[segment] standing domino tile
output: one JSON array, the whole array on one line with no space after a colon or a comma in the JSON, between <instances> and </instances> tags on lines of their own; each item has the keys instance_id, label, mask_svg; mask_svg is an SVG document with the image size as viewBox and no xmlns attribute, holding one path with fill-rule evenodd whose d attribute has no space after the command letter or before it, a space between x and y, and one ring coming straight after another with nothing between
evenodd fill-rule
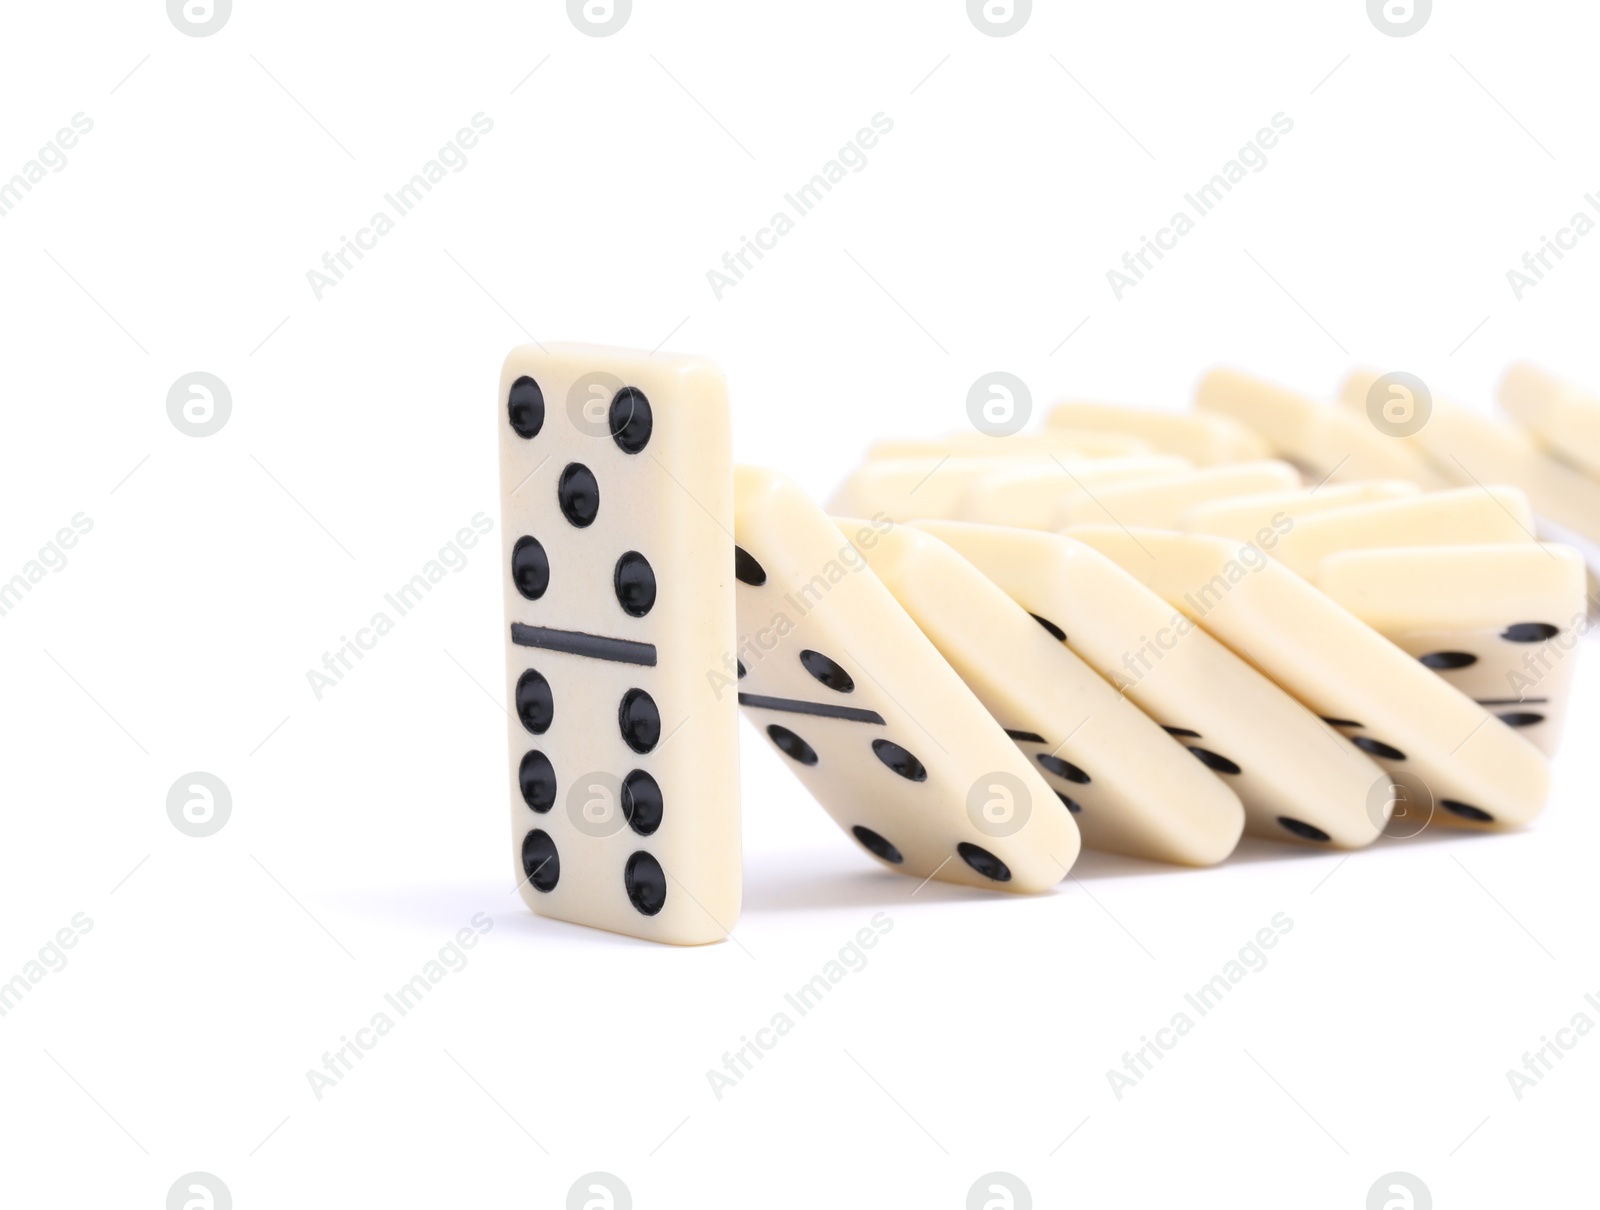
<instances>
[{"instance_id":1,"label":"standing domino tile","mask_svg":"<svg viewBox=\"0 0 1600 1210\"><path fill-rule=\"evenodd\" d=\"M1306 581L1252 547L1209 536L1084 526L1071 534L1103 552L1300 701L1377 762L1418 801L1436 803L1440 820L1504 828L1527 823L1542 809L1548 793L1549 769L1540 751Z\"/></svg>"},{"instance_id":2,"label":"standing domino tile","mask_svg":"<svg viewBox=\"0 0 1600 1210\"><path fill-rule=\"evenodd\" d=\"M1501 407L1522 424L1551 452L1586 471L1591 476L1600 477L1600 398L1591 395L1526 362L1511 365L1500 385L1497 397Z\"/></svg>"},{"instance_id":3,"label":"standing domino tile","mask_svg":"<svg viewBox=\"0 0 1600 1210\"><path fill-rule=\"evenodd\" d=\"M704 360L581 346L520 347L508 355L498 395L506 577L514 864L524 899L537 914L672 944L701 944L724 938L739 911L741 868L736 710L731 695L719 697L711 680L734 634L731 456L726 388L718 369Z\"/></svg>"},{"instance_id":4,"label":"standing domino tile","mask_svg":"<svg viewBox=\"0 0 1600 1210\"><path fill-rule=\"evenodd\" d=\"M1047 430L1086 431L1132 436L1145 442L1154 450L1181 457L1199 466L1259 460L1272 454L1266 442L1249 428L1229 417L1207 412L1170 413L1105 404L1066 401L1055 406L1046 417Z\"/></svg>"},{"instance_id":5,"label":"standing domino tile","mask_svg":"<svg viewBox=\"0 0 1600 1210\"><path fill-rule=\"evenodd\" d=\"M854 523L848 541L833 521L789 480L770 471L743 467L735 469L735 574L737 578L739 704L831 816L868 852L898 873L990 889L1029 893L1046 890L1065 877L1080 849L1078 829L1034 766L1008 738L863 560L861 551L877 543L890 522ZM1035 805L1025 813L1012 809L1019 801Z\"/></svg>"},{"instance_id":6,"label":"standing domino tile","mask_svg":"<svg viewBox=\"0 0 1600 1210\"><path fill-rule=\"evenodd\" d=\"M1167 476L1111 483L1083 494L1063 498L1056 509L1051 528L1060 530L1076 524L1101 524L1114 523L1134 527L1169 528L1176 524L1179 513L1202 502L1291 489L1300 485L1300 474L1288 463L1269 460L1181 472Z\"/></svg>"},{"instance_id":7,"label":"standing domino tile","mask_svg":"<svg viewBox=\"0 0 1600 1210\"><path fill-rule=\"evenodd\" d=\"M1186 531L1231 536L1238 534L1250 535L1273 523L1278 516L1295 519L1335 509L1412 498L1420 494L1420 488L1410 482L1395 480L1371 480L1347 485L1331 485L1280 492L1273 492L1205 502L1188 507L1177 517L1175 527Z\"/></svg>"},{"instance_id":8,"label":"standing domino tile","mask_svg":"<svg viewBox=\"0 0 1600 1210\"><path fill-rule=\"evenodd\" d=\"M1293 461L1316 483L1335 476L1342 482L1364 479L1408 479L1429 490L1447 483L1405 440L1379 431L1364 415L1318 403L1292 391L1229 369L1216 369L1204 376L1197 390L1196 405L1201 411L1229 416L1259 433L1275 455Z\"/></svg>"},{"instance_id":9,"label":"standing domino tile","mask_svg":"<svg viewBox=\"0 0 1600 1210\"><path fill-rule=\"evenodd\" d=\"M1584 565L1578 552L1568 547L1521 544L1501 546L1405 548L1355 551L1330 556L1317 570L1317 587L1552 757L1558 748L1586 609Z\"/></svg>"},{"instance_id":10,"label":"standing domino tile","mask_svg":"<svg viewBox=\"0 0 1600 1210\"><path fill-rule=\"evenodd\" d=\"M920 528L899 527L884 533L865 554L870 566L1019 748L1045 771L1060 802L1074 815L1086 846L1157 861L1198 866L1216 864L1234 851L1245 822L1239 797L1065 646L1051 624L1032 616L951 547ZM1053 799L1029 803L1035 813L1061 810ZM858 523L839 522L848 530Z\"/></svg>"},{"instance_id":11,"label":"standing domino tile","mask_svg":"<svg viewBox=\"0 0 1600 1210\"><path fill-rule=\"evenodd\" d=\"M950 522L920 522L918 526L946 541L1053 633L1064 633L1061 641L1189 750L1241 799L1246 813L1245 831L1264 838L1346 848L1368 845L1380 834L1388 814L1387 776L1370 760L1289 695L1096 549L1062 535ZM1093 846L1086 817L1079 816L1088 843Z\"/></svg>"}]
</instances>

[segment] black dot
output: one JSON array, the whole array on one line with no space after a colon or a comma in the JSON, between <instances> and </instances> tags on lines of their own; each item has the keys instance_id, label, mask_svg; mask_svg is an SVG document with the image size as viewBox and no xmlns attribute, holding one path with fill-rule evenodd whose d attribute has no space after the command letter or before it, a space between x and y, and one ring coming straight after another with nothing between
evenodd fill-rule
<instances>
[{"instance_id":1,"label":"black dot","mask_svg":"<svg viewBox=\"0 0 1600 1210\"><path fill-rule=\"evenodd\" d=\"M1328 833L1308 823L1286 816L1279 816L1276 822L1291 833L1303 839L1320 842L1328 842L1331 838Z\"/></svg>"},{"instance_id":2,"label":"black dot","mask_svg":"<svg viewBox=\"0 0 1600 1210\"><path fill-rule=\"evenodd\" d=\"M800 654L799 658L806 671L827 688L842 693L854 692L855 684L849 674L836 662L819 652L812 650L803 650Z\"/></svg>"},{"instance_id":3,"label":"black dot","mask_svg":"<svg viewBox=\"0 0 1600 1210\"><path fill-rule=\"evenodd\" d=\"M1065 780L1080 784L1088 784L1092 781L1089 774L1074 764L1046 753L1040 753L1036 758L1039 764L1048 772Z\"/></svg>"},{"instance_id":4,"label":"black dot","mask_svg":"<svg viewBox=\"0 0 1600 1210\"><path fill-rule=\"evenodd\" d=\"M1558 626L1540 622L1526 622L1510 625L1500 636L1509 641L1519 643L1533 643L1545 641L1561 633Z\"/></svg>"},{"instance_id":5,"label":"black dot","mask_svg":"<svg viewBox=\"0 0 1600 1210\"><path fill-rule=\"evenodd\" d=\"M571 463L562 472L558 487L558 497L561 510L572 525L582 528L592 524L596 517L599 506L599 491L597 482L590 469L579 463Z\"/></svg>"},{"instance_id":6,"label":"black dot","mask_svg":"<svg viewBox=\"0 0 1600 1210\"><path fill-rule=\"evenodd\" d=\"M647 916L654 916L661 911L666 899L667 887L664 871L656 858L647 852L639 851L631 855L625 867L625 884L628 898L640 913Z\"/></svg>"},{"instance_id":7,"label":"black dot","mask_svg":"<svg viewBox=\"0 0 1600 1210\"><path fill-rule=\"evenodd\" d=\"M661 722L659 712L651 696L642 689L632 688L623 696L619 708L619 725L622 736L630 748L641 754L650 752L660 740Z\"/></svg>"},{"instance_id":8,"label":"black dot","mask_svg":"<svg viewBox=\"0 0 1600 1210\"><path fill-rule=\"evenodd\" d=\"M511 565L513 579L519 593L527 599L538 600L548 588L550 569L549 560L544 548L538 540L530 536L523 536L517 540L513 550Z\"/></svg>"},{"instance_id":9,"label":"black dot","mask_svg":"<svg viewBox=\"0 0 1600 1210\"><path fill-rule=\"evenodd\" d=\"M1442 651L1424 655L1418 658L1424 666L1438 671L1458 669L1468 667L1478 662L1478 657L1470 653L1455 651Z\"/></svg>"},{"instance_id":10,"label":"black dot","mask_svg":"<svg viewBox=\"0 0 1600 1210\"><path fill-rule=\"evenodd\" d=\"M653 430L653 417L651 407L645 395L635 387L625 387L614 396L609 411L610 430L616 443L626 454L636 454L643 450L649 441Z\"/></svg>"},{"instance_id":11,"label":"black dot","mask_svg":"<svg viewBox=\"0 0 1600 1210\"><path fill-rule=\"evenodd\" d=\"M530 669L524 672L518 680L515 693L515 703L518 716L527 730L534 734L542 734L550 727L553 717L553 697L549 683L538 671Z\"/></svg>"},{"instance_id":12,"label":"black dot","mask_svg":"<svg viewBox=\"0 0 1600 1210\"><path fill-rule=\"evenodd\" d=\"M525 879L539 891L547 893L557 885L560 873L559 855L551 837L544 830L534 829L526 834L522 846L521 856Z\"/></svg>"},{"instance_id":13,"label":"black dot","mask_svg":"<svg viewBox=\"0 0 1600 1210\"><path fill-rule=\"evenodd\" d=\"M549 758L539 750L531 750L522 758L519 768L519 784L522 796L529 807L537 813L548 812L554 804L557 789L555 772Z\"/></svg>"},{"instance_id":14,"label":"black dot","mask_svg":"<svg viewBox=\"0 0 1600 1210\"><path fill-rule=\"evenodd\" d=\"M1062 802L1072 814L1079 814L1082 810L1081 805L1075 800L1063 793L1057 791L1058 796Z\"/></svg>"},{"instance_id":15,"label":"black dot","mask_svg":"<svg viewBox=\"0 0 1600 1210\"><path fill-rule=\"evenodd\" d=\"M885 739L873 740L873 751L886 766L900 776L910 781L919 782L925 781L927 777L926 768L913 754L896 744Z\"/></svg>"},{"instance_id":16,"label":"black dot","mask_svg":"<svg viewBox=\"0 0 1600 1210\"><path fill-rule=\"evenodd\" d=\"M1396 748L1381 741L1364 736L1353 736L1350 741L1357 747L1371 755L1385 759L1400 761L1407 759L1405 754Z\"/></svg>"},{"instance_id":17,"label":"black dot","mask_svg":"<svg viewBox=\"0 0 1600 1210\"><path fill-rule=\"evenodd\" d=\"M1239 774L1243 771L1236 763L1225 757L1205 749L1191 746L1188 750L1200 760L1206 766L1216 772L1235 775Z\"/></svg>"},{"instance_id":18,"label":"black dot","mask_svg":"<svg viewBox=\"0 0 1600 1210\"><path fill-rule=\"evenodd\" d=\"M1202 738L1200 733L1190 729L1164 726L1162 729L1172 736L1197 739Z\"/></svg>"},{"instance_id":19,"label":"black dot","mask_svg":"<svg viewBox=\"0 0 1600 1210\"><path fill-rule=\"evenodd\" d=\"M1005 882L1011 880L1011 873L1008 867L998 858L981 847L965 842L959 842L957 851L961 857L973 870L992 881Z\"/></svg>"},{"instance_id":20,"label":"black dot","mask_svg":"<svg viewBox=\"0 0 1600 1210\"><path fill-rule=\"evenodd\" d=\"M1061 628L1050 621L1036 614L1031 614L1035 621L1055 638L1059 641L1065 641L1067 636Z\"/></svg>"},{"instance_id":21,"label":"black dot","mask_svg":"<svg viewBox=\"0 0 1600 1210\"><path fill-rule=\"evenodd\" d=\"M532 377L522 376L514 382L509 393L508 412L510 423L516 433L524 439L531 439L540 432L545 416L545 406L542 390Z\"/></svg>"},{"instance_id":22,"label":"black dot","mask_svg":"<svg viewBox=\"0 0 1600 1210\"><path fill-rule=\"evenodd\" d=\"M1476 807L1455 800L1441 799L1439 804L1450 812L1466 819L1478 822L1494 822L1494 818L1491 814Z\"/></svg>"},{"instance_id":23,"label":"black dot","mask_svg":"<svg viewBox=\"0 0 1600 1210\"><path fill-rule=\"evenodd\" d=\"M739 581L751 586L762 586L766 581L766 572L760 563L741 547L735 546L735 574Z\"/></svg>"},{"instance_id":24,"label":"black dot","mask_svg":"<svg viewBox=\"0 0 1600 1210\"><path fill-rule=\"evenodd\" d=\"M794 732L780 725L773 724L766 727L766 733L775 745L787 756L799 763L810 766L818 763L818 755L810 745Z\"/></svg>"},{"instance_id":25,"label":"black dot","mask_svg":"<svg viewBox=\"0 0 1600 1210\"><path fill-rule=\"evenodd\" d=\"M647 559L637 551L628 551L618 560L614 573L614 588L619 603L625 612L634 617L642 617L649 613L656 600L656 583L654 573Z\"/></svg>"},{"instance_id":26,"label":"black dot","mask_svg":"<svg viewBox=\"0 0 1600 1210\"><path fill-rule=\"evenodd\" d=\"M904 860L903 855L894 845L881 835L863 826L858 825L851 828L851 832L862 845L880 859L893 864L902 864Z\"/></svg>"},{"instance_id":27,"label":"black dot","mask_svg":"<svg viewBox=\"0 0 1600 1210\"><path fill-rule=\"evenodd\" d=\"M736 661L738 678L743 679L747 674L747 670L741 661Z\"/></svg>"},{"instance_id":28,"label":"black dot","mask_svg":"<svg viewBox=\"0 0 1600 1210\"><path fill-rule=\"evenodd\" d=\"M1356 721L1351 720L1327 717L1322 717L1322 721L1332 727L1361 728L1362 724Z\"/></svg>"},{"instance_id":29,"label":"black dot","mask_svg":"<svg viewBox=\"0 0 1600 1210\"><path fill-rule=\"evenodd\" d=\"M664 806L662 792L656 780L647 772L636 769L629 773L622 785L621 803L625 818L636 833L646 836L653 834L659 827L662 821Z\"/></svg>"},{"instance_id":30,"label":"black dot","mask_svg":"<svg viewBox=\"0 0 1600 1210\"><path fill-rule=\"evenodd\" d=\"M1509 712L1498 715L1501 721L1514 728L1520 728L1533 726L1545 721L1545 716L1541 714L1532 712Z\"/></svg>"}]
</instances>

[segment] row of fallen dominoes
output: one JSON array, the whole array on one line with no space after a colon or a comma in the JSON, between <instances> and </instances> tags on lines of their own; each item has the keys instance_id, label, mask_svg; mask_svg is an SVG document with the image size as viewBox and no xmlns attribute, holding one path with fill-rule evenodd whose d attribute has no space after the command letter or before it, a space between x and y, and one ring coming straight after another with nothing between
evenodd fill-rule
<instances>
[{"instance_id":1,"label":"row of fallen dominoes","mask_svg":"<svg viewBox=\"0 0 1600 1210\"><path fill-rule=\"evenodd\" d=\"M1294 844L1354 850L1373 842L1401 808L1409 821L1494 831L1524 825L1542 809L1587 606L1584 556L1571 544L1539 541L1539 529L1600 543L1600 403L1530 367L1514 367L1500 389L1513 424L1426 397L1404 376L1352 375L1336 404L1323 404L1227 370L1207 375L1188 414L1067 402L1037 432L880 442L825 509L779 473L732 465L727 388L710 362L583 346L517 348L505 362L498 401L504 518L513 860L524 898L538 914L667 943L704 944L728 934L742 896L737 711L741 708L863 854L896 872L1000 891L1042 893L1066 877L1082 845L1162 862L1204 867L1226 859L1244 833Z\"/></svg>"}]
</instances>

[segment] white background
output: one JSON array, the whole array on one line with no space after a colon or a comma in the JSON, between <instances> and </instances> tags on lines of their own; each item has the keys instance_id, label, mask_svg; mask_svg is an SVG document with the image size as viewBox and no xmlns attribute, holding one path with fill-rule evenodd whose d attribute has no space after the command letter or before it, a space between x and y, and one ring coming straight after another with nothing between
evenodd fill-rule
<instances>
[{"instance_id":1,"label":"white background","mask_svg":"<svg viewBox=\"0 0 1600 1210\"><path fill-rule=\"evenodd\" d=\"M240 1207L560 1205L580 1173L614 1172L641 1206L961 1206L980 1173L1014 1172L1040 1205L1360 1208L1381 1173L1414 1172L1442 1207L1571 1205L1592 1182L1598 1040L1591 1035L1519 1103L1504 1074L1600 992L1592 935L1597 679L1586 666L1552 805L1524 834L1466 838L1435 830L1344 858L1250 841L1221 869L1187 873L1088 853L1060 892L1030 901L914 884L878 871L745 731L746 907L732 944L676 951L533 918L510 891L497 532L320 701L305 675L480 512L497 518L495 383L505 349L534 336L703 352L729 373L740 459L780 466L823 495L875 437L958 428L971 381L994 368L1021 375L1041 404L1066 394L1183 408L1203 368L1223 360L1325 395L1353 363L1403 368L1479 408L1514 356L1600 385L1593 329L1600 237L1585 241L1519 303L1504 274L1600 189L1593 120L1594 6L1577 1L1444 3L1416 36L1384 37L1357 1L1040 5L1017 35L980 35L957 0L769 5L641 0L619 34L585 37L552 0L444 5L242 0L216 35L180 35L158 1L8 5L0 38L0 180L19 169L77 112L95 127L0 223L5 438L0 446L0 580L15 574L80 511L94 527L0 624L8 811L0 862L0 980L17 973L78 912L94 926L0 1024L8 1203L159 1208L180 1173L215 1173ZM1145 281L1117 302L1106 272L1280 111L1294 131ZM720 301L705 275L878 112L895 123L868 161ZM705 1076L880 911L894 922L869 961L719 1102ZM1269 961L1120 1101L1105 1077L1279 911L1295 922ZM319 302L305 276L478 112L495 123L468 159ZM479 912L493 923L469 960L318 1101L305 1076ZM168 421L167 389L193 369L218 374L233 396L227 426L198 440ZM168 822L168 787L194 769L221 777L233 799L225 828L194 840Z\"/></svg>"}]
</instances>

